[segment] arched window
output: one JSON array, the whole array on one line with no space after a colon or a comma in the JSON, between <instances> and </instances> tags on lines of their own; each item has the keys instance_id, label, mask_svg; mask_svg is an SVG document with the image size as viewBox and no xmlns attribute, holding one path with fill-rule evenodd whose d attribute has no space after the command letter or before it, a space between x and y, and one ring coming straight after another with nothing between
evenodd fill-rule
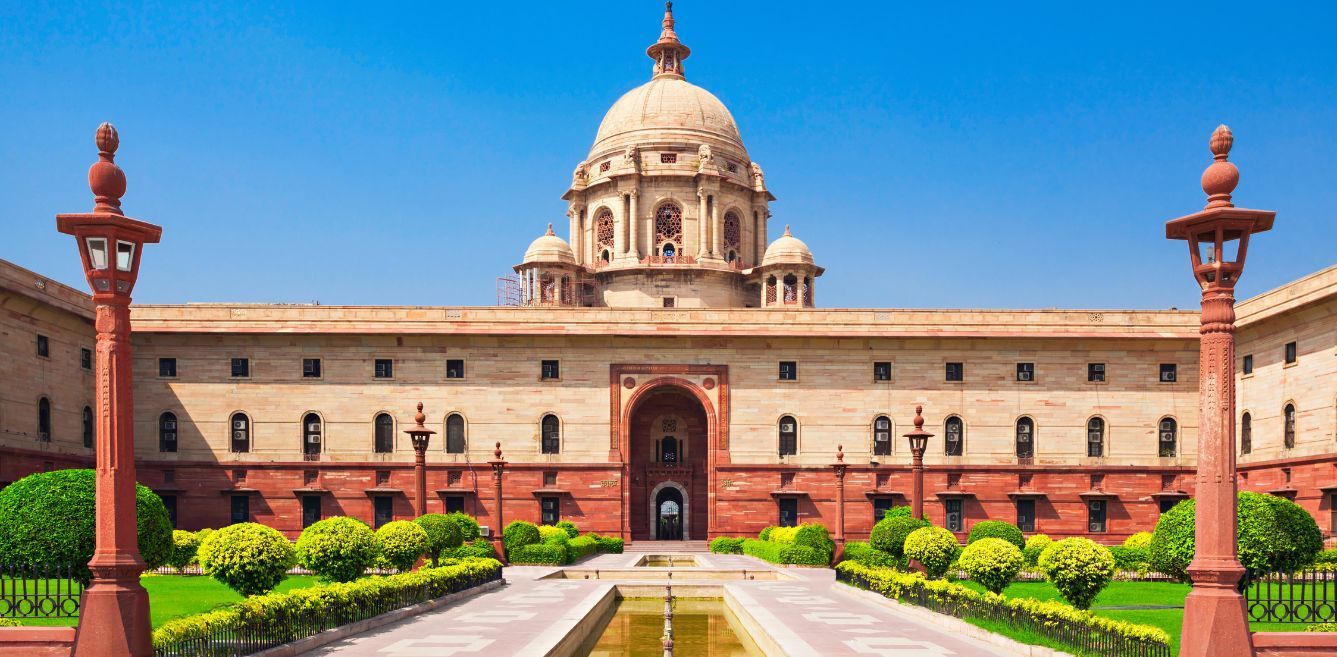
<instances>
[{"instance_id":1,"label":"arched window","mask_svg":"<svg viewBox=\"0 0 1337 657\"><path fill-rule=\"evenodd\" d=\"M559 419L554 415L550 414L543 416L541 422L541 452L544 454L558 454L560 451L560 440L561 436Z\"/></svg>"},{"instance_id":2,"label":"arched window","mask_svg":"<svg viewBox=\"0 0 1337 657\"><path fill-rule=\"evenodd\" d=\"M377 453L389 453L394 451L394 424L393 419L389 414L381 413L374 418L374 451Z\"/></svg>"},{"instance_id":3,"label":"arched window","mask_svg":"<svg viewBox=\"0 0 1337 657\"><path fill-rule=\"evenodd\" d=\"M91 407L85 406L82 412L82 432L83 444L85 448L92 448L94 445L94 417Z\"/></svg>"},{"instance_id":4,"label":"arched window","mask_svg":"<svg viewBox=\"0 0 1337 657\"><path fill-rule=\"evenodd\" d=\"M765 283L766 288L765 293L766 304L770 305L775 303L777 299L777 278L773 276L768 277Z\"/></svg>"},{"instance_id":5,"label":"arched window","mask_svg":"<svg viewBox=\"0 0 1337 657\"><path fill-rule=\"evenodd\" d=\"M250 439L251 435L249 418L245 413L237 412L230 417L231 436L230 447L230 451L234 453L246 453L250 451Z\"/></svg>"},{"instance_id":6,"label":"arched window","mask_svg":"<svg viewBox=\"0 0 1337 657\"><path fill-rule=\"evenodd\" d=\"M797 454L797 423L792 416L784 416L780 418L778 425L778 451L780 456L793 455Z\"/></svg>"},{"instance_id":7,"label":"arched window","mask_svg":"<svg viewBox=\"0 0 1337 657\"><path fill-rule=\"evenodd\" d=\"M1164 457L1174 457L1177 453L1177 422L1172 418L1166 417L1159 420L1159 456Z\"/></svg>"},{"instance_id":8,"label":"arched window","mask_svg":"<svg viewBox=\"0 0 1337 657\"><path fill-rule=\"evenodd\" d=\"M888 416L877 416L873 422L873 454L883 456L892 454L892 423Z\"/></svg>"},{"instance_id":9,"label":"arched window","mask_svg":"<svg viewBox=\"0 0 1337 657\"><path fill-rule=\"evenodd\" d=\"M172 453L177 452L177 417L172 412L165 412L160 415L159 422L159 451L162 452Z\"/></svg>"},{"instance_id":10,"label":"arched window","mask_svg":"<svg viewBox=\"0 0 1337 657\"><path fill-rule=\"evenodd\" d=\"M1087 449L1088 457L1104 457L1105 423L1103 419L1098 417L1093 417L1088 420L1087 429Z\"/></svg>"},{"instance_id":11,"label":"arched window","mask_svg":"<svg viewBox=\"0 0 1337 657\"><path fill-rule=\"evenodd\" d=\"M1248 411L1241 416L1240 429L1240 454L1251 454L1252 438L1251 415Z\"/></svg>"},{"instance_id":12,"label":"arched window","mask_svg":"<svg viewBox=\"0 0 1337 657\"><path fill-rule=\"evenodd\" d=\"M446 424L446 452L454 454L465 452L465 422L463 417L457 413L452 413L447 417Z\"/></svg>"},{"instance_id":13,"label":"arched window","mask_svg":"<svg viewBox=\"0 0 1337 657\"><path fill-rule=\"evenodd\" d=\"M1283 410L1283 444L1286 449L1294 448L1296 440L1296 413L1294 404L1287 403Z\"/></svg>"},{"instance_id":14,"label":"arched window","mask_svg":"<svg viewBox=\"0 0 1337 657\"><path fill-rule=\"evenodd\" d=\"M322 450L322 422L320 416L314 413L308 413L303 418L302 424L303 446L303 453L308 457L320 454Z\"/></svg>"},{"instance_id":15,"label":"arched window","mask_svg":"<svg viewBox=\"0 0 1337 657\"><path fill-rule=\"evenodd\" d=\"M660 461L664 463L676 463L678 460L678 440L672 436L666 436L661 439L661 456Z\"/></svg>"},{"instance_id":16,"label":"arched window","mask_svg":"<svg viewBox=\"0 0 1337 657\"><path fill-rule=\"evenodd\" d=\"M948 456L959 456L963 455L964 447L964 428L962 419L957 416L949 416L945 422L945 454Z\"/></svg>"},{"instance_id":17,"label":"arched window","mask_svg":"<svg viewBox=\"0 0 1337 657\"><path fill-rule=\"evenodd\" d=\"M739 249L741 244L741 223L737 213L730 211L725 214L723 229L723 234L725 250L731 253Z\"/></svg>"},{"instance_id":18,"label":"arched window","mask_svg":"<svg viewBox=\"0 0 1337 657\"><path fill-rule=\"evenodd\" d=\"M550 274L544 273L539 276L540 301L544 303L550 303L554 301L554 289L555 291L554 277Z\"/></svg>"},{"instance_id":19,"label":"arched window","mask_svg":"<svg viewBox=\"0 0 1337 657\"><path fill-rule=\"evenodd\" d=\"M1015 430L1016 456L1025 459L1034 458L1035 431L1034 421L1028 417L1022 417L1017 420Z\"/></svg>"},{"instance_id":20,"label":"arched window","mask_svg":"<svg viewBox=\"0 0 1337 657\"><path fill-rule=\"evenodd\" d=\"M605 208L598 213L595 220L595 243L601 248L606 247L611 250L614 245L614 219L611 211Z\"/></svg>"},{"instance_id":21,"label":"arched window","mask_svg":"<svg viewBox=\"0 0 1337 657\"><path fill-rule=\"evenodd\" d=\"M655 213L655 244L660 246L660 251L664 257L674 257L678 251L678 246L683 240L682 211L676 204L666 203L658 208Z\"/></svg>"},{"instance_id":22,"label":"arched window","mask_svg":"<svg viewBox=\"0 0 1337 657\"><path fill-rule=\"evenodd\" d=\"M784 292L783 300L785 304L792 304L797 303L799 297L798 284L798 278L791 274L785 276L783 280Z\"/></svg>"},{"instance_id":23,"label":"arched window","mask_svg":"<svg viewBox=\"0 0 1337 657\"><path fill-rule=\"evenodd\" d=\"M51 415L51 404L47 398L43 397L38 400L38 440L44 442L50 442L52 422Z\"/></svg>"}]
</instances>

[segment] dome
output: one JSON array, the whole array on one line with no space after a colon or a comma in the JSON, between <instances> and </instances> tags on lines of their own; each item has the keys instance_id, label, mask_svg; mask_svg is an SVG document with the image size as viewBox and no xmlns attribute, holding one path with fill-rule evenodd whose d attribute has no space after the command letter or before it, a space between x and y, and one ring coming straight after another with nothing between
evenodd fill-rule
<instances>
[{"instance_id":1,"label":"dome","mask_svg":"<svg viewBox=\"0 0 1337 657\"><path fill-rule=\"evenodd\" d=\"M556 263L574 265L575 260L573 251L567 242L554 234L550 223L546 233L533 241L524 254L523 264L540 263Z\"/></svg>"},{"instance_id":2,"label":"dome","mask_svg":"<svg viewBox=\"0 0 1337 657\"><path fill-rule=\"evenodd\" d=\"M767 247L761 266L784 264L797 264L814 265L815 263L812 253L806 244L800 240L792 236L789 226L786 226L785 233Z\"/></svg>"},{"instance_id":3,"label":"dome","mask_svg":"<svg viewBox=\"0 0 1337 657\"><path fill-rule=\"evenodd\" d=\"M632 145L661 141L707 142L737 150L736 155L745 156L746 152L734 119L723 103L709 91L688 82L680 76L661 75L623 95L607 112L599 127L591 153L592 158L605 151Z\"/></svg>"}]
</instances>

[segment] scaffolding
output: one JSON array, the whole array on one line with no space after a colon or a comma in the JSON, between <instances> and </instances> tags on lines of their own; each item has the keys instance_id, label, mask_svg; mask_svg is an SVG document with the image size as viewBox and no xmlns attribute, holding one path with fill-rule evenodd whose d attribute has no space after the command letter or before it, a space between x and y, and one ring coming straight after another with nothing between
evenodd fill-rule
<instances>
[{"instance_id":1,"label":"scaffolding","mask_svg":"<svg viewBox=\"0 0 1337 657\"><path fill-rule=\"evenodd\" d=\"M519 275L496 277L496 306L523 307L545 306L590 307L597 305L597 285L594 277L584 276L563 276L555 280L545 278L539 282L537 289L530 289Z\"/></svg>"}]
</instances>

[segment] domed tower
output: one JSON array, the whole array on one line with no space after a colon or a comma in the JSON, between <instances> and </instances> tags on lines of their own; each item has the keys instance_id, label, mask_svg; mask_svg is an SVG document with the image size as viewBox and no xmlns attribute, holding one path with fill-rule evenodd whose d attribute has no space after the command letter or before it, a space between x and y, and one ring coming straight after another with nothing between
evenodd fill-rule
<instances>
[{"instance_id":1,"label":"domed tower","mask_svg":"<svg viewBox=\"0 0 1337 657\"><path fill-rule=\"evenodd\" d=\"M552 224L548 224L546 233L533 241L525 253L522 263L512 268L519 276L517 305L528 306L571 306L582 305L581 273L583 269L577 265L570 245L553 232Z\"/></svg>"},{"instance_id":2,"label":"domed tower","mask_svg":"<svg viewBox=\"0 0 1337 657\"><path fill-rule=\"evenodd\" d=\"M792 235L790 227L786 226L784 234L767 247L762 263L752 274L761 282L760 306L767 308L812 308L815 300L814 282L825 270L816 265L811 252L806 244Z\"/></svg>"},{"instance_id":3,"label":"domed tower","mask_svg":"<svg viewBox=\"0 0 1337 657\"><path fill-rule=\"evenodd\" d=\"M691 50L677 38L672 5L667 3L660 38L646 50L653 63L651 80L621 96L606 113L586 159L576 166L571 185L562 198L567 201L572 251L575 263L594 278L594 305L614 307L756 307L762 297L756 270L766 251L768 205L775 197L766 189L761 167L750 159L731 113L713 94L686 81L684 64Z\"/></svg>"}]
</instances>

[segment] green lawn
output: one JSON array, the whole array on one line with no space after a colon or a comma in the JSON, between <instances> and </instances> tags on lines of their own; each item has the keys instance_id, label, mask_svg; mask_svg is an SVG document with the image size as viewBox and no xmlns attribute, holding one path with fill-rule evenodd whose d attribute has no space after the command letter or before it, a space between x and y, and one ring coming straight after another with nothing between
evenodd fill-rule
<instances>
[{"instance_id":1,"label":"green lawn","mask_svg":"<svg viewBox=\"0 0 1337 657\"><path fill-rule=\"evenodd\" d=\"M243 597L210 577L182 575L149 575L141 578L141 582L150 595L151 622L154 628L174 618L206 611L222 605L240 601ZM314 576L293 575L285 579L275 590L280 593L317 584L319 580ZM20 619L24 625L47 626L74 626L77 618L59 618L55 619Z\"/></svg>"}]
</instances>

